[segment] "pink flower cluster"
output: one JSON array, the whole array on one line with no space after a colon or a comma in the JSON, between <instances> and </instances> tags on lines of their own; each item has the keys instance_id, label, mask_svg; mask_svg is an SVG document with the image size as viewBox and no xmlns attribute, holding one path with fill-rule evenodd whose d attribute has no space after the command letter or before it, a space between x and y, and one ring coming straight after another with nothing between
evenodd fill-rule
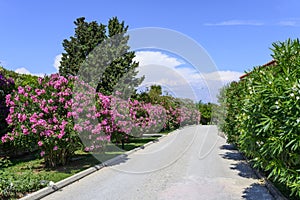
<instances>
[{"instance_id":1,"label":"pink flower cluster","mask_svg":"<svg viewBox=\"0 0 300 200\"><path fill-rule=\"evenodd\" d=\"M46 156L54 153L58 154L64 152L61 150L66 149L72 151L77 148L80 142L79 133L81 132L88 131L94 134L98 134L104 130L106 135L100 139L110 141L110 127L96 123L101 114L108 112L108 108L97 111L95 104L91 107L90 95L95 95L95 91L86 85L82 85L82 92L78 91L74 92L72 87L77 78L71 77L68 79L57 74L54 74L49 77L39 78L39 87L34 89L29 86L23 87L19 86L17 90L11 95L6 95L6 103L10 108L10 112L6 120L8 124L12 127L12 132L5 135L1 138L3 143L25 135L34 138L37 143L37 147L41 149L41 154ZM84 124L77 120L83 115L86 115Z\"/></svg>"},{"instance_id":2,"label":"pink flower cluster","mask_svg":"<svg viewBox=\"0 0 300 200\"><path fill-rule=\"evenodd\" d=\"M201 113L196 109L195 105L191 104L183 104L183 103L176 106L164 106L167 107L166 112L166 123L164 124L164 128L168 130L170 130L181 127L186 125L199 124L201 116Z\"/></svg>"},{"instance_id":3,"label":"pink flower cluster","mask_svg":"<svg viewBox=\"0 0 300 200\"><path fill-rule=\"evenodd\" d=\"M162 106L158 105L155 106L149 103L142 103L136 100L132 100L128 99L127 101L116 98L112 98L112 105L113 109L115 128L114 132L122 133L126 135L132 135L130 136L140 137L144 133L149 133L149 132L153 133L158 132L163 129L163 125L165 122L166 111Z\"/></svg>"},{"instance_id":4,"label":"pink flower cluster","mask_svg":"<svg viewBox=\"0 0 300 200\"><path fill-rule=\"evenodd\" d=\"M41 151L41 155L58 158L67 151L73 152L79 148L78 144L83 144L86 151L93 151L97 149L102 149L110 141L113 134L118 135L125 138L129 135L140 137L143 133L149 133L158 132L167 127L178 127L181 125L198 123L200 119L200 113L195 109L191 109L185 106L173 108L160 105L153 105L149 103L142 103L136 100L123 100L117 97L110 96L106 96L100 93L96 93L95 89L81 81L75 77L66 78L57 74L53 74L37 80L39 84L37 88L32 88L29 86L23 87L19 86L17 90L6 96L6 105L11 108L9 114L6 120L12 130L1 138L3 142L14 140L15 138L27 136L32 138L37 141L36 145Z\"/></svg>"}]
</instances>

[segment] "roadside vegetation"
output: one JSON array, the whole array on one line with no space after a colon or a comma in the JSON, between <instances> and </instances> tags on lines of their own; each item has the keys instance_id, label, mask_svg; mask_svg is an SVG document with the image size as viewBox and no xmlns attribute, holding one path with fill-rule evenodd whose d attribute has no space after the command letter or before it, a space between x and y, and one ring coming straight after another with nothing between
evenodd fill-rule
<instances>
[{"instance_id":1,"label":"roadside vegetation","mask_svg":"<svg viewBox=\"0 0 300 200\"><path fill-rule=\"evenodd\" d=\"M91 155L99 153L105 154L108 159L156 139L156 137L142 137L146 133L166 133L186 125L199 124L200 118L200 113L195 103L187 99L180 99L167 95L163 95L161 86L153 85L144 92L138 94L135 88L140 85L144 78L136 78L138 63L134 62L135 53L128 51L128 37L125 33L129 27L115 17L105 25L94 22L86 22L84 18L78 18L75 22L75 35L63 41L64 50L59 73L38 77L30 75L21 75L0 67L0 163L0 199L14 199L47 186L52 182L56 182L94 165L101 163ZM112 151L106 152L110 145L116 145L120 151ZM120 52L115 55L111 56L110 52ZM88 68L92 64L94 68Z\"/></svg>"},{"instance_id":2,"label":"roadside vegetation","mask_svg":"<svg viewBox=\"0 0 300 200\"><path fill-rule=\"evenodd\" d=\"M300 95L300 44L298 39L294 40L290 39L284 42L277 42L273 44L272 52L272 56L276 63L274 66L262 67L255 67L248 75L238 82L233 82L222 89L219 99L221 107L226 108L224 114L220 128L227 136L229 142L234 144L250 159L254 166L264 172L282 191L287 196L291 199L300 199Z\"/></svg>"}]
</instances>

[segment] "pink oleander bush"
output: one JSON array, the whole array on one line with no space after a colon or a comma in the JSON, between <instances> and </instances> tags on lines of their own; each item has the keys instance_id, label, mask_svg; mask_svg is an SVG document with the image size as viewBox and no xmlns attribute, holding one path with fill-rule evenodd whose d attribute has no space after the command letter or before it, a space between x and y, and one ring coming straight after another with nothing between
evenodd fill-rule
<instances>
[{"instance_id":1,"label":"pink oleander bush","mask_svg":"<svg viewBox=\"0 0 300 200\"><path fill-rule=\"evenodd\" d=\"M162 128L164 124L165 120L165 110L162 106L158 106L147 103L142 103L136 100L129 99L126 101L116 97L111 98L112 104L113 115L114 123L114 127L112 137L117 142L128 139L129 136L137 137L141 137L143 133L152 133L159 132Z\"/></svg>"},{"instance_id":2,"label":"pink oleander bush","mask_svg":"<svg viewBox=\"0 0 300 200\"><path fill-rule=\"evenodd\" d=\"M35 89L28 86L23 87L19 85L18 90L6 96L6 105L10 107L10 112L6 120L12 130L1 138L3 143L10 141L16 146L21 146L28 145L28 147L34 147L40 149L40 155L44 157L46 166L53 167L57 165L64 165L77 149L83 146L79 136L79 132L85 135L85 131L90 131L96 135L103 127L98 123L94 123L101 114L95 107L88 107L91 103L88 95L94 94L91 88L83 86L85 93L73 92L73 83L76 78L72 77L68 79L57 74L38 79L39 84ZM74 120L85 114L86 116L84 122ZM108 136L100 140L109 140ZM90 145L98 145L96 141ZM94 141L94 137L89 139Z\"/></svg>"},{"instance_id":3,"label":"pink oleander bush","mask_svg":"<svg viewBox=\"0 0 300 200\"><path fill-rule=\"evenodd\" d=\"M192 107L183 106L176 109L178 113L178 117L177 119L180 126L191 125L195 124L199 124L201 115L199 111L196 108Z\"/></svg>"},{"instance_id":4,"label":"pink oleander bush","mask_svg":"<svg viewBox=\"0 0 300 200\"><path fill-rule=\"evenodd\" d=\"M11 131L0 138L3 144L7 142L18 148L38 149L40 154L45 160L46 166L53 167L66 164L69 159L77 149L83 149L86 151L103 151L109 141L118 143L127 139L131 136L136 137L140 137L145 133L156 133L164 129L172 130L183 125L199 123L200 113L188 105L171 106L155 105L130 99L124 101L118 97L104 95L95 91L95 89L81 81L76 77L65 78L56 74L42 78L38 78L38 85L34 88L27 86L24 87L20 86L10 94L6 95L6 106L9 107L9 113L6 119Z\"/></svg>"},{"instance_id":5,"label":"pink oleander bush","mask_svg":"<svg viewBox=\"0 0 300 200\"><path fill-rule=\"evenodd\" d=\"M164 130L173 130L183 126L188 125L199 124L201 116L201 114L196 108L194 104L190 103L176 103L171 104L168 102L161 102L162 106L166 109L166 122L164 126Z\"/></svg>"}]
</instances>

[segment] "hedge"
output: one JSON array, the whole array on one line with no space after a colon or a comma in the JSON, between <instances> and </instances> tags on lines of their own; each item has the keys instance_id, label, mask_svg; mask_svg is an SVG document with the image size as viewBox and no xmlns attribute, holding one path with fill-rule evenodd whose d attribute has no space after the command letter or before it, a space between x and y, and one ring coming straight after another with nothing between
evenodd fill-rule
<instances>
[{"instance_id":1,"label":"hedge","mask_svg":"<svg viewBox=\"0 0 300 200\"><path fill-rule=\"evenodd\" d=\"M247 156L252 159L254 166L262 169L268 172L269 178L286 186L287 189L291 191L294 196L300 199L300 66L300 44L298 39L294 40L289 40L282 42L273 43L272 56L276 62L276 66L262 67L256 67L244 78L238 82L234 82L226 86L223 90L223 95L220 95L219 101L226 109L226 115L223 122L220 126L221 130L225 132L228 138L228 142L236 144L239 149Z\"/></svg>"}]
</instances>

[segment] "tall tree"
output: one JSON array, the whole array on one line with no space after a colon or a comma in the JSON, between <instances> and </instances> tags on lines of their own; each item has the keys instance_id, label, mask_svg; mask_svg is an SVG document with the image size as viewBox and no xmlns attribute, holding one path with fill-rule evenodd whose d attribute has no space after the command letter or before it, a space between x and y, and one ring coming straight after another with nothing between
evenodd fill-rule
<instances>
[{"instance_id":1,"label":"tall tree","mask_svg":"<svg viewBox=\"0 0 300 200\"><path fill-rule=\"evenodd\" d=\"M151 103L157 103L159 100L162 94L162 87L159 85L151 85L149 93L149 96L151 100Z\"/></svg>"},{"instance_id":2,"label":"tall tree","mask_svg":"<svg viewBox=\"0 0 300 200\"><path fill-rule=\"evenodd\" d=\"M89 22L91 23L85 22L85 17L77 18L74 24L76 25L74 38L72 35L69 40L65 39L62 44L66 53L62 53L62 57L59 68L59 73L64 76L75 75L78 73L80 66L84 61L87 57L90 52L106 38L106 26L102 24L99 24L95 21Z\"/></svg>"},{"instance_id":3,"label":"tall tree","mask_svg":"<svg viewBox=\"0 0 300 200\"><path fill-rule=\"evenodd\" d=\"M129 46L127 45L129 37L126 33L129 27L124 25L124 21L120 22L117 17L109 19L108 26L94 22L87 23L83 17L78 19L74 22L77 27L75 29L75 36L70 38L70 40L64 40L63 45L66 52L63 54L60 68L59 69L60 74L65 76L72 75L80 75L85 81L92 82L98 91L99 91L106 95L110 95L117 90L121 91L122 93L131 94L139 84L143 81L144 77L136 78L138 63L133 61L136 53L129 51Z\"/></svg>"},{"instance_id":4,"label":"tall tree","mask_svg":"<svg viewBox=\"0 0 300 200\"><path fill-rule=\"evenodd\" d=\"M128 26L125 26L124 21L120 22L115 16L114 18L110 19L108 25L108 31L109 43L112 47L113 53L115 57L108 67L107 66L102 76L98 85L97 90L104 94L108 95L117 90L121 91L123 94L122 96L125 98L129 97L128 95L134 93L134 88L140 84L144 79L144 77L136 78L138 63L133 61L136 53L129 51L129 46L127 45L129 37L126 33L128 29Z\"/></svg>"}]
</instances>

